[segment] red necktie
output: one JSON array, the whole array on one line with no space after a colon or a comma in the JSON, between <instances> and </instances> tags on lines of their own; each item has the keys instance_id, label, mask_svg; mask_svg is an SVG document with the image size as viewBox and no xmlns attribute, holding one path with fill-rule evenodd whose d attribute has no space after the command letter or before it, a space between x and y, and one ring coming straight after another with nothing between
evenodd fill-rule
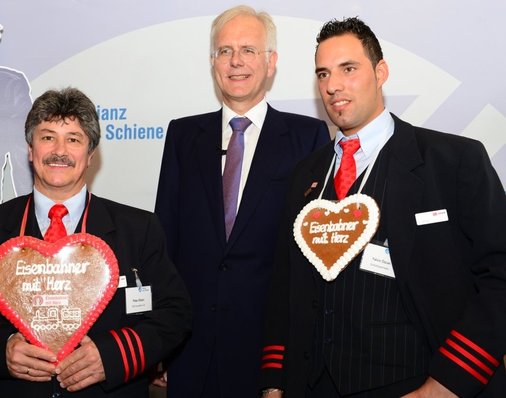
<instances>
[{"instance_id":1,"label":"red necktie","mask_svg":"<svg viewBox=\"0 0 506 398\"><path fill-rule=\"evenodd\" d=\"M356 166L353 154L360 148L360 143L358 138L345 141L341 140L339 144L343 150L340 166L334 178L334 183L337 196L339 200L343 199L346 195L356 179Z\"/></svg>"},{"instance_id":2,"label":"red necktie","mask_svg":"<svg viewBox=\"0 0 506 398\"><path fill-rule=\"evenodd\" d=\"M62 204L54 204L49 211L48 216L51 220L49 227L46 232L44 236L44 240L52 243L67 235L66 229L62 221L62 219L68 212L67 208Z\"/></svg>"}]
</instances>

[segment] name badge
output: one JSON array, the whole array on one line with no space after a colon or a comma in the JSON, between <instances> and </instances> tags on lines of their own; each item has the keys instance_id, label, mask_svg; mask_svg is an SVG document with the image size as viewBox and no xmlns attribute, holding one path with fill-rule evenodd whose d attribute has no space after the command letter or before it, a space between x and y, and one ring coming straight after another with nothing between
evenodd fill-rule
<instances>
[{"instance_id":1,"label":"name badge","mask_svg":"<svg viewBox=\"0 0 506 398\"><path fill-rule=\"evenodd\" d=\"M138 287L131 287L125 289L126 306L126 313L129 314L147 312L152 310L152 299L151 286L142 286Z\"/></svg>"},{"instance_id":2,"label":"name badge","mask_svg":"<svg viewBox=\"0 0 506 398\"><path fill-rule=\"evenodd\" d=\"M389 248L378 244L369 243L364 249L361 261L360 268L361 270L381 275L386 277L395 278L395 275L390 256L389 252Z\"/></svg>"},{"instance_id":3,"label":"name badge","mask_svg":"<svg viewBox=\"0 0 506 398\"><path fill-rule=\"evenodd\" d=\"M127 286L127 280L125 275L120 275L119 277L118 288L123 288Z\"/></svg>"},{"instance_id":4,"label":"name badge","mask_svg":"<svg viewBox=\"0 0 506 398\"><path fill-rule=\"evenodd\" d=\"M418 226L435 223L444 222L449 221L448 215L446 209L437 210L421 213L415 214L416 222Z\"/></svg>"}]
</instances>

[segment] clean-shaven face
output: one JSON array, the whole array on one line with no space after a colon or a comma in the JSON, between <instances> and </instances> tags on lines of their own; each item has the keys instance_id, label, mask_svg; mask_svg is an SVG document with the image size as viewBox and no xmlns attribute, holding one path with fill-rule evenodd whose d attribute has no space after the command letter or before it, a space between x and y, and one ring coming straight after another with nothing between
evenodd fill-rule
<instances>
[{"instance_id":1,"label":"clean-shaven face","mask_svg":"<svg viewBox=\"0 0 506 398\"><path fill-rule=\"evenodd\" d=\"M238 113L242 114L262 100L265 95L268 78L274 74L277 57L276 52L266 52L266 34L264 26L256 17L240 15L227 22L215 37L214 49L229 47L235 51L227 63L221 63L213 57L212 62L215 80L222 94L224 103ZM244 47L253 47L261 52L252 62L244 62L237 50Z\"/></svg>"}]
</instances>

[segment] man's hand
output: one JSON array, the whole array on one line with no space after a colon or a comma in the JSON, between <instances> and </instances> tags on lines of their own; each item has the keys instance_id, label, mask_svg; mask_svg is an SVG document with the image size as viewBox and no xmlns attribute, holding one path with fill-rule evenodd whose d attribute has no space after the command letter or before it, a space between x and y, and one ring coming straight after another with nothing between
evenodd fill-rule
<instances>
[{"instance_id":1,"label":"man's hand","mask_svg":"<svg viewBox=\"0 0 506 398\"><path fill-rule=\"evenodd\" d=\"M262 398L282 398L283 396L283 391L279 389L272 389L266 391L262 394Z\"/></svg>"},{"instance_id":2,"label":"man's hand","mask_svg":"<svg viewBox=\"0 0 506 398\"><path fill-rule=\"evenodd\" d=\"M434 379L429 377L425 383L418 389L402 397L403 398L457 398L457 396L445 387Z\"/></svg>"},{"instance_id":3,"label":"man's hand","mask_svg":"<svg viewBox=\"0 0 506 398\"><path fill-rule=\"evenodd\" d=\"M165 388L167 385L167 371L157 371L153 376L151 380L151 384L155 386Z\"/></svg>"},{"instance_id":4,"label":"man's hand","mask_svg":"<svg viewBox=\"0 0 506 398\"><path fill-rule=\"evenodd\" d=\"M49 351L28 343L20 333L16 333L9 338L6 345L6 361L8 370L11 376L28 381L45 382L50 381L55 372L55 367L56 355Z\"/></svg>"},{"instance_id":5,"label":"man's hand","mask_svg":"<svg viewBox=\"0 0 506 398\"><path fill-rule=\"evenodd\" d=\"M105 373L99 351L93 341L86 335L82 340L79 348L78 348L59 363L55 370L59 382L61 387L66 389L71 392L77 391L85 388L91 385L105 380Z\"/></svg>"}]
</instances>

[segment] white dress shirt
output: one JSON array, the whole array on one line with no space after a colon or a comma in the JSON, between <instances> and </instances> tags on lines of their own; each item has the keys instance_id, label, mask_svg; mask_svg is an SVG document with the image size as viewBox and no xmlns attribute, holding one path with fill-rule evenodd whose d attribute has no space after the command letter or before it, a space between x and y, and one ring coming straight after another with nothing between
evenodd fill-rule
<instances>
[{"instance_id":1,"label":"white dress shirt","mask_svg":"<svg viewBox=\"0 0 506 398\"><path fill-rule=\"evenodd\" d=\"M238 115L223 103L222 120L222 149L227 149L232 133L232 129L229 123L232 118L237 117L247 117L252 123L246 130L244 134L244 151L239 189L238 198L238 208L239 208L242 195L247 179L263 124L264 123L267 111L267 103L265 98L243 115ZM226 159L226 155L222 157L222 175L224 168Z\"/></svg>"}]
</instances>

